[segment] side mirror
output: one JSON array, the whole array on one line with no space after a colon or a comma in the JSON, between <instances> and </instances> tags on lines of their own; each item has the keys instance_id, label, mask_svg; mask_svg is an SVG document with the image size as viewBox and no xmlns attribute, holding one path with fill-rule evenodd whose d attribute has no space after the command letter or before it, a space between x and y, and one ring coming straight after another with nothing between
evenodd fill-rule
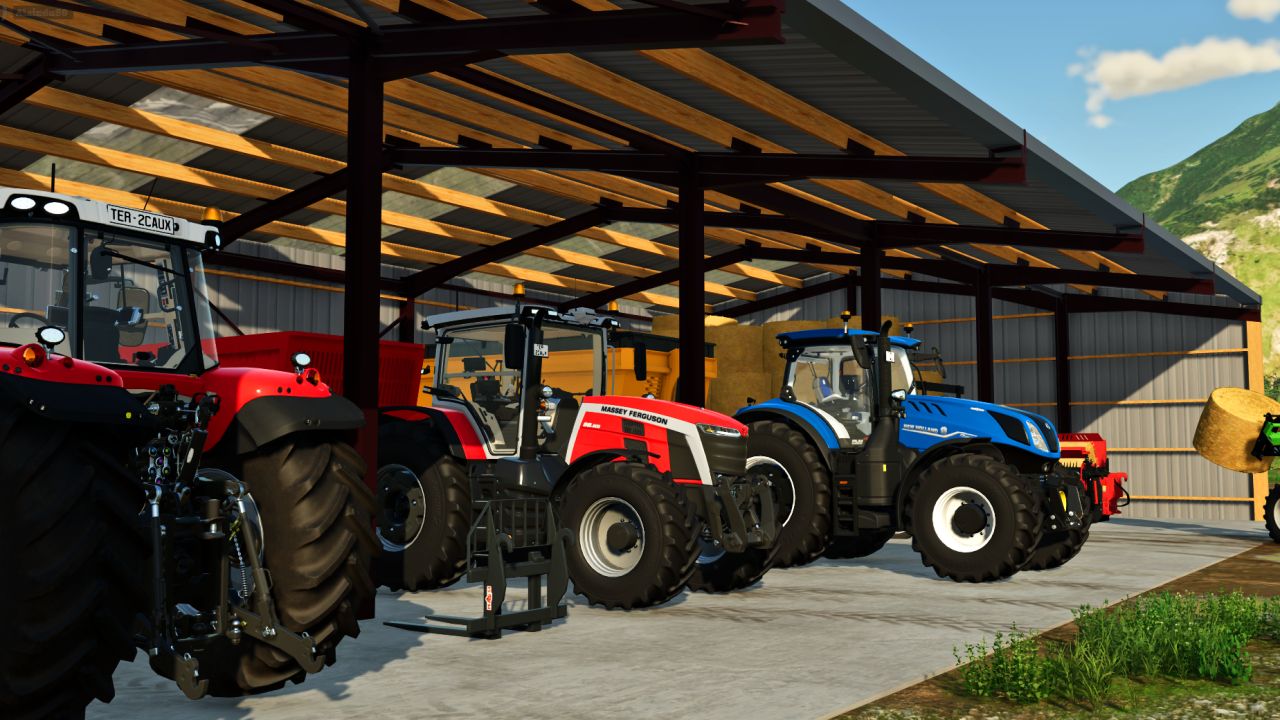
<instances>
[{"instance_id":1,"label":"side mirror","mask_svg":"<svg viewBox=\"0 0 1280 720\"><path fill-rule=\"evenodd\" d=\"M504 365L507 369L520 371L524 369L525 351L527 339L527 329L519 323L510 323L505 326L504 343Z\"/></svg>"},{"instance_id":2,"label":"side mirror","mask_svg":"<svg viewBox=\"0 0 1280 720\"><path fill-rule=\"evenodd\" d=\"M646 380L648 376L647 367L647 347L642 343L637 343L633 348L633 355L634 375L636 380L642 382Z\"/></svg>"}]
</instances>

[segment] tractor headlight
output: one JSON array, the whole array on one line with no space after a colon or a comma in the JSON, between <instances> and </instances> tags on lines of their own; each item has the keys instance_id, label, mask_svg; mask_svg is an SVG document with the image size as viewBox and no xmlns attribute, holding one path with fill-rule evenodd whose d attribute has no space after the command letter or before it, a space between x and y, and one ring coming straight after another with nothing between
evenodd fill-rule
<instances>
[{"instance_id":1,"label":"tractor headlight","mask_svg":"<svg viewBox=\"0 0 1280 720\"><path fill-rule=\"evenodd\" d=\"M698 424L697 427L702 433L719 437L741 437L742 433L736 429L720 426L708 424Z\"/></svg>"},{"instance_id":2,"label":"tractor headlight","mask_svg":"<svg viewBox=\"0 0 1280 720\"><path fill-rule=\"evenodd\" d=\"M1028 419L1024 421L1027 432L1029 438L1034 447L1042 452L1048 452L1048 446L1042 433L1033 421Z\"/></svg>"}]
</instances>

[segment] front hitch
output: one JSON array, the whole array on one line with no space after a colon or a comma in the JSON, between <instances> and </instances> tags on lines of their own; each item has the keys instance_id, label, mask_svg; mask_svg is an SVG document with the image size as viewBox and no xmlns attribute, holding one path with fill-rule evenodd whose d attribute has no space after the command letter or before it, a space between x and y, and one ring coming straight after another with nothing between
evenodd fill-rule
<instances>
[{"instance_id":1,"label":"front hitch","mask_svg":"<svg viewBox=\"0 0 1280 720\"><path fill-rule=\"evenodd\" d=\"M1055 474L1044 477L1041 484L1043 493L1043 509L1046 530L1056 531L1062 529L1077 530L1081 528L1085 512L1084 499L1079 478L1074 474Z\"/></svg>"},{"instance_id":2,"label":"front hitch","mask_svg":"<svg viewBox=\"0 0 1280 720\"><path fill-rule=\"evenodd\" d=\"M729 553L739 553L751 548L767 548L773 545L780 531L772 482L764 474L754 474L745 477L717 475L714 485L701 485L690 489L690 500L698 517L705 523L713 541Z\"/></svg>"}]
</instances>

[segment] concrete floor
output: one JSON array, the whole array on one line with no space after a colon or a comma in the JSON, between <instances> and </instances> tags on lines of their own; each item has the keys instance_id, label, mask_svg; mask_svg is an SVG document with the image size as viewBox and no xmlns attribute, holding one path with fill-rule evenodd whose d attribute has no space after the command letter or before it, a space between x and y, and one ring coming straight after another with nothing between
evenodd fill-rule
<instances>
[{"instance_id":1,"label":"concrete floor","mask_svg":"<svg viewBox=\"0 0 1280 720\"><path fill-rule=\"evenodd\" d=\"M143 661L122 666L116 675L117 699L89 707L90 720L147 720L152 718L312 720L325 717L393 719L404 718L800 718L825 716L951 667L953 647L1008 628L1043 629L1064 623L1078 605L1113 602L1158 585L1268 540L1260 523L1184 523L1121 519L1098 527L1079 557L1058 571L1019 574L1006 582L967 586L939 579L921 565L906 539L896 539L877 555L861 561L820 561L808 567L771 572L757 589L725 596L683 594L663 607L625 614L572 604L568 620L539 634L512 634L499 641L478 641L385 628L380 620L416 620L425 608L449 614L475 614L482 603L476 586L415 595L380 594L377 606L378 620L365 622L361 636L340 645L338 663L297 686L256 698L187 701L173 684L151 674Z\"/></svg>"}]
</instances>

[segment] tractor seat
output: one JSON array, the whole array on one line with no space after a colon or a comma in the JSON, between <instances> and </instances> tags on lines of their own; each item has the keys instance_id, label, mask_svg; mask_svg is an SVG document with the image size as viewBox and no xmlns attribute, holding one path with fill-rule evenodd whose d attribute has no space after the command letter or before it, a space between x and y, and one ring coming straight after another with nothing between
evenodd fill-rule
<instances>
[{"instance_id":1,"label":"tractor seat","mask_svg":"<svg viewBox=\"0 0 1280 720\"><path fill-rule=\"evenodd\" d=\"M115 309L90 306L84 310L84 345L85 359L90 361L118 363L122 361L120 354L120 333L116 323L119 313Z\"/></svg>"}]
</instances>

